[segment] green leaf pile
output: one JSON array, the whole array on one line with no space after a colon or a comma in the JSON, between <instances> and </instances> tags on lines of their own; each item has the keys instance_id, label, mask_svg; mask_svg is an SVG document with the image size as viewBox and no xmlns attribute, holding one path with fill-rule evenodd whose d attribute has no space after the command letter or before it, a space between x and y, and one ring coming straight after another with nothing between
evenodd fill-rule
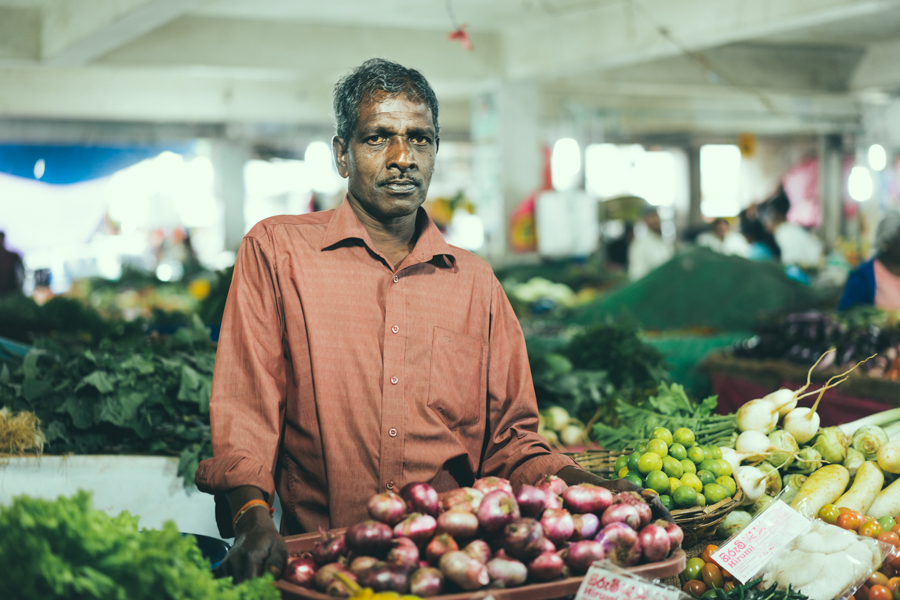
<instances>
[{"instance_id":1,"label":"green leaf pile","mask_svg":"<svg viewBox=\"0 0 900 600\"><path fill-rule=\"evenodd\" d=\"M138 530L138 518L124 512L113 518L92 508L91 495L82 491L70 498L62 497L52 501L21 496L14 499L11 506L0 508L0 562L3 566L2 588L12 597L27 600L65 599L70 600L279 600L280 594L269 576L235 585L229 579L214 579L209 564L202 556L193 538L182 536L172 521L164 523L162 530Z\"/></svg>"},{"instance_id":2,"label":"green leaf pile","mask_svg":"<svg viewBox=\"0 0 900 600\"><path fill-rule=\"evenodd\" d=\"M201 322L195 317L190 327L183 328L164 340L145 337L129 343L104 342L94 350L74 351L49 341L43 341L18 364L6 363L0 369L0 405L15 411L29 410L43 422L46 438L45 451L55 454L156 454L180 456L179 473L190 486L199 461L212 456L209 427L209 405L215 351Z\"/></svg>"}]
</instances>

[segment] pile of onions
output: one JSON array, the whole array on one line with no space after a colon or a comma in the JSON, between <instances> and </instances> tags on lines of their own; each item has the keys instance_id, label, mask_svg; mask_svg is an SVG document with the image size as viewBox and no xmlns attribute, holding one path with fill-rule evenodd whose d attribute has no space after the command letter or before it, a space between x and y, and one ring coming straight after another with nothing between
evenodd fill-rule
<instances>
[{"instance_id":1,"label":"pile of onions","mask_svg":"<svg viewBox=\"0 0 900 600\"><path fill-rule=\"evenodd\" d=\"M475 591L487 587L513 587L583 574L596 560L607 559L623 567L664 560L681 545L683 534L678 526L661 520L651 524L652 512L644 497L632 492L615 494L604 488L587 484L569 487L557 477L548 476L533 486L523 486L515 496L508 481L494 476L478 480L470 487L439 494L427 483L410 483L397 494L389 492L373 496L366 505L370 520L354 524L342 534L323 532L312 553L291 557L284 576L290 582L334 596L347 597L366 587L378 592L389 591L426 597L447 593Z\"/></svg>"}]
</instances>

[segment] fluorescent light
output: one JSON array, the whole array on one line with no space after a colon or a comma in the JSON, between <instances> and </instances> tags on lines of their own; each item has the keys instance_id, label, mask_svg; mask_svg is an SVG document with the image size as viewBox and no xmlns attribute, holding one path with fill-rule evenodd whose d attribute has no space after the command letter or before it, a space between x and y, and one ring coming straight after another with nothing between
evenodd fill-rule
<instances>
[{"instance_id":1,"label":"fluorescent light","mask_svg":"<svg viewBox=\"0 0 900 600\"><path fill-rule=\"evenodd\" d=\"M553 187L558 190L562 191L575 189L577 183L577 177L581 169L581 152L577 141L572 138L561 138L555 144L551 156L551 176Z\"/></svg>"},{"instance_id":2,"label":"fluorescent light","mask_svg":"<svg viewBox=\"0 0 900 600\"><path fill-rule=\"evenodd\" d=\"M871 198L873 191L873 182L871 174L868 168L860 166L854 166L851 170L848 180L848 192L851 198L858 202L862 202Z\"/></svg>"},{"instance_id":3,"label":"fluorescent light","mask_svg":"<svg viewBox=\"0 0 900 600\"><path fill-rule=\"evenodd\" d=\"M871 170L880 171L884 169L887 163L887 156L884 147L879 144L874 144L868 148L868 159Z\"/></svg>"}]
</instances>

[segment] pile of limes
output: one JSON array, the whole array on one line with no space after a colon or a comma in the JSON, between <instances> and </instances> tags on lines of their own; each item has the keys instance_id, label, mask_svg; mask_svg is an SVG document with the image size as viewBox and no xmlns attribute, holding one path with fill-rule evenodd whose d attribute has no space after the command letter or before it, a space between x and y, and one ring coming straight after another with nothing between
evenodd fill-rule
<instances>
[{"instance_id":1,"label":"pile of limes","mask_svg":"<svg viewBox=\"0 0 900 600\"><path fill-rule=\"evenodd\" d=\"M688 428L679 428L674 433L663 427L658 427L652 432L650 440L638 444L633 453L619 457L614 466L616 477L625 479L644 488L656 491L660 496L661 501L669 510L714 504L736 494L736 484L733 478L731 465L722 458L721 449L713 446L700 446L695 443L695 434Z\"/></svg>"}]
</instances>

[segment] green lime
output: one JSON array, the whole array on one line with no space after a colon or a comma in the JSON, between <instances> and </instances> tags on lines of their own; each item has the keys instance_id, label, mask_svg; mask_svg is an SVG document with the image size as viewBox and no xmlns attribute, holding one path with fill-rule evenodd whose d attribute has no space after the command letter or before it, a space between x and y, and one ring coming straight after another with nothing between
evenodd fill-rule
<instances>
[{"instance_id":1,"label":"green lime","mask_svg":"<svg viewBox=\"0 0 900 600\"><path fill-rule=\"evenodd\" d=\"M700 469L696 474L700 481L703 485L707 485L715 482L716 476L711 472L706 470Z\"/></svg>"},{"instance_id":2,"label":"green lime","mask_svg":"<svg viewBox=\"0 0 900 600\"><path fill-rule=\"evenodd\" d=\"M697 496L696 506L700 506L701 507L706 506L707 502L705 495L701 493L700 492Z\"/></svg>"},{"instance_id":3,"label":"green lime","mask_svg":"<svg viewBox=\"0 0 900 600\"><path fill-rule=\"evenodd\" d=\"M717 446L711 445L713 446L708 446L710 457L717 460L723 458L723 456L720 448Z\"/></svg>"},{"instance_id":4,"label":"green lime","mask_svg":"<svg viewBox=\"0 0 900 600\"><path fill-rule=\"evenodd\" d=\"M614 464L614 471L619 472L623 468L627 467L628 455L622 455L617 458Z\"/></svg>"},{"instance_id":5,"label":"green lime","mask_svg":"<svg viewBox=\"0 0 900 600\"><path fill-rule=\"evenodd\" d=\"M698 470L705 470L713 473L713 470L716 465L715 459L706 459L698 465Z\"/></svg>"},{"instance_id":6,"label":"green lime","mask_svg":"<svg viewBox=\"0 0 900 600\"><path fill-rule=\"evenodd\" d=\"M688 485L682 485L675 490L673 494L673 500L677 508L687 508L695 506L698 496L697 490Z\"/></svg>"},{"instance_id":7,"label":"green lime","mask_svg":"<svg viewBox=\"0 0 900 600\"><path fill-rule=\"evenodd\" d=\"M696 473L697 469L695 463L688 459L684 459L680 461L682 465L684 473Z\"/></svg>"},{"instance_id":8,"label":"green lime","mask_svg":"<svg viewBox=\"0 0 900 600\"><path fill-rule=\"evenodd\" d=\"M681 444L676 442L670 446L668 451L669 455L680 461L687 458L687 451L685 447Z\"/></svg>"},{"instance_id":9,"label":"green lime","mask_svg":"<svg viewBox=\"0 0 900 600\"><path fill-rule=\"evenodd\" d=\"M663 471L659 470L649 472L645 479L645 487L653 490L660 494L669 491L669 479Z\"/></svg>"},{"instance_id":10,"label":"green lime","mask_svg":"<svg viewBox=\"0 0 900 600\"><path fill-rule=\"evenodd\" d=\"M696 557L688 559L685 570L682 572L682 576L686 582L694 580L702 580L702 575L701 573L702 569L706 563L701 557Z\"/></svg>"},{"instance_id":11,"label":"green lime","mask_svg":"<svg viewBox=\"0 0 900 600\"><path fill-rule=\"evenodd\" d=\"M716 483L724 487L728 492L728 496L733 496L736 492L736 485L735 481L732 477L728 476L721 476L716 478Z\"/></svg>"},{"instance_id":12,"label":"green lime","mask_svg":"<svg viewBox=\"0 0 900 600\"><path fill-rule=\"evenodd\" d=\"M627 457L626 465L630 471L638 471L638 462L642 455L642 454L638 452L634 452Z\"/></svg>"},{"instance_id":13,"label":"green lime","mask_svg":"<svg viewBox=\"0 0 900 600\"><path fill-rule=\"evenodd\" d=\"M643 476L653 471L660 470L662 469L662 458L658 455L652 452L647 452L646 454L642 455L638 462L638 470Z\"/></svg>"},{"instance_id":14,"label":"green lime","mask_svg":"<svg viewBox=\"0 0 900 600\"><path fill-rule=\"evenodd\" d=\"M663 458L663 470L668 477L680 478L683 475L684 471L680 461L670 456Z\"/></svg>"},{"instance_id":15,"label":"green lime","mask_svg":"<svg viewBox=\"0 0 900 600\"><path fill-rule=\"evenodd\" d=\"M642 454L647 452L647 442L640 442L635 446L634 451L639 453Z\"/></svg>"},{"instance_id":16,"label":"green lime","mask_svg":"<svg viewBox=\"0 0 900 600\"><path fill-rule=\"evenodd\" d=\"M664 441L660 439L651 439L647 444L647 453L654 453L661 457L664 457L668 455L668 444Z\"/></svg>"},{"instance_id":17,"label":"green lime","mask_svg":"<svg viewBox=\"0 0 900 600\"><path fill-rule=\"evenodd\" d=\"M652 432L650 438L651 440L655 439L659 439L665 442L668 448L673 442L673 436L670 430L664 427L656 427Z\"/></svg>"},{"instance_id":18,"label":"green lime","mask_svg":"<svg viewBox=\"0 0 900 600\"><path fill-rule=\"evenodd\" d=\"M669 494L671 495L674 491L674 490L683 485L679 478L669 477Z\"/></svg>"},{"instance_id":19,"label":"green lime","mask_svg":"<svg viewBox=\"0 0 900 600\"><path fill-rule=\"evenodd\" d=\"M729 496L728 490L723 486L716 483L712 483L704 485L703 493L706 498L711 504L715 504L720 501L723 500Z\"/></svg>"},{"instance_id":20,"label":"green lime","mask_svg":"<svg viewBox=\"0 0 900 600\"><path fill-rule=\"evenodd\" d=\"M630 482L642 488L644 487L643 481L640 476L633 472L628 474L624 478L625 480Z\"/></svg>"},{"instance_id":21,"label":"green lime","mask_svg":"<svg viewBox=\"0 0 900 600\"><path fill-rule=\"evenodd\" d=\"M617 473L617 477L621 479L621 478L625 478L628 475L629 471L628 467L622 467Z\"/></svg>"},{"instance_id":22,"label":"green lime","mask_svg":"<svg viewBox=\"0 0 900 600\"><path fill-rule=\"evenodd\" d=\"M700 464L706 459L706 455L701 447L694 445L696 446L689 447L687 451L687 456L690 460L696 464Z\"/></svg>"},{"instance_id":23,"label":"green lime","mask_svg":"<svg viewBox=\"0 0 900 600\"><path fill-rule=\"evenodd\" d=\"M672 497L669 495L665 494L659 496L660 503L668 510L670 511L674 509L674 503Z\"/></svg>"},{"instance_id":24,"label":"green lime","mask_svg":"<svg viewBox=\"0 0 900 600\"><path fill-rule=\"evenodd\" d=\"M733 472L733 469L731 465L727 460L721 459L715 459L714 462L713 468L710 469L717 477L722 476L731 476Z\"/></svg>"},{"instance_id":25,"label":"green lime","mask_svg":"<svg viewBox=\"0 0 900 600\"><path fill-rule=\"evenodd\" d=\"M694 445L695 441L695 435L691 429L683 427L675 430L673 437L675 442L687 447Z\"/></svg>"},{"instance_id":26,"label":"green lime","mask_svg":"<svg viewBox=\"0 0 900 600\"><path fill-rule=\"evenodd\" d=\"M685 486L690 487L696 492L701 492L703 488L703 485L697 475L689 473L685 473L680 479L681 483Z\"/></svg>"}]
</instances>

